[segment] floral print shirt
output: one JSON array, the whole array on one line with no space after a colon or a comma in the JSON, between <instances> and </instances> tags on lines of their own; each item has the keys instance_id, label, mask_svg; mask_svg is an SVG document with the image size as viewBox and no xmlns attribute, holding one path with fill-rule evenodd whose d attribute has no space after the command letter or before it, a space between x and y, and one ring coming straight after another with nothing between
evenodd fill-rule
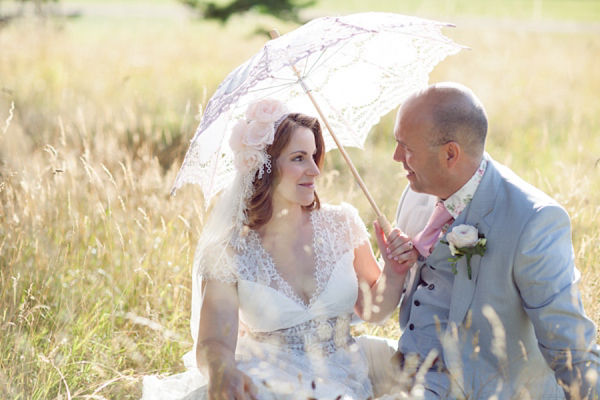
<instances>
[{"instance_id":1,"label":"floral print shirt","mask_svg":"<svg viewBox=\"0 0 600 400\"><path fill-rule=\"evenodd\" d=\"M485 154L478 169L468 182L456 192L443 202L448 212L449 212L455 220L461 212L466 208L472 199L476 190L482 179L488 163L488 158Z\"/></svg>"}]
</instances>

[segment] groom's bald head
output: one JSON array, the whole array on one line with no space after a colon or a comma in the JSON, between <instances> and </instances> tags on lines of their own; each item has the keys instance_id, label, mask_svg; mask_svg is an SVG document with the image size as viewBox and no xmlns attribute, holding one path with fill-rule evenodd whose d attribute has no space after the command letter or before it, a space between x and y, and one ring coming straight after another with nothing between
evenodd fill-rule
<instances>
[{"instance_id":1,"label":"groom's bald head","mask_svg":"<svg viewBox=\"0 0 600 400\"><path fill-rule=\"evenodd\" d=\"M428 131L429 135L428 139L432 145L440 145L450 142L455 142L459 144L469 157L480 158L484 150L488 126L487 117L485 110L482 104L472 91L463 85L455 83L439 83L431 85L422 91L410 97L407 101L409 106L417 106L422 117L427 120L429 127Z\"/></svg>"}]
</instances>

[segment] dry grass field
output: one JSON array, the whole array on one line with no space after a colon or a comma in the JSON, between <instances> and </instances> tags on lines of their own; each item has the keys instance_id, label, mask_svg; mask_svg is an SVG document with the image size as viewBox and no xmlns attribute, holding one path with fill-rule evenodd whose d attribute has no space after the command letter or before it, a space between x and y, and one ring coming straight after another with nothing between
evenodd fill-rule
<instances>
[{"instance_id":1,"label":"dry grass field","mask_svg":"<svg viewBox=\"0 0 600 400\"><path fill-rule=\"evenodd\" d=\"M208 98L228 72L252 55L267 39L252 33L258 25L289 31L295 26L258 16L236 17L227 25L189 19L180 15L114 16L105 11L71 20L43 21L28 19L0 28L0 399L138 398L141 375L183 371L180 358L191 346L189 331L191 258L206 215L199 189L188 185L172 197L169 191ZM486 105L490 120L489 153L559 201L571 214L576 262L583 275L580 288L588 315L600 324L600 8L592 1L521 1L501 10L486 10L473 0L438 9L429 1L411 1L403 10L389 1L369 2L374 9L415 14L454 22L458 26L444 33L472 49L446 59L433 71L430 81L458 81L472 88ZM349 151L382 210L392 219L397 199L406 183L401 166L393 162L393 115L386 116L374 130L364 151ZM328 154L318 190L326 202L346 201L355 205L369 228L374 215L335 150ZM311 15L367 11L360 2L321 1ZM357 330L393 337L398 335L397 322L392 320L382 327L363 326ZM153 0L154 5L170 2Z\"/></svg>"}]
</instances>

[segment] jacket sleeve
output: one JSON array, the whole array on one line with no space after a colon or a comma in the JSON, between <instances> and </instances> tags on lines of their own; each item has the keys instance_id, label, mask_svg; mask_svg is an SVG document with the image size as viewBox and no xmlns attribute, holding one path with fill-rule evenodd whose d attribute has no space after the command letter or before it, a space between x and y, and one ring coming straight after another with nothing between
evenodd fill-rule
<instances>
[{"instance_id":1,"label":"jacket sleeve","mask_svg":"<svg viewBox=\"0 0 600 400\"><path fill-rule=\"evenodd\" d=\"M548 365L554 370L558 382L563 384L567 398L594 398L594 395L600 395L600 349L596 342L596 326L585 314L577 285L581 275L574 264L574 254L571 238L570 220L565 210L557 204L539 206L527 222L519 240L514 262L514 278L521 295L524 307L533 324L539 347Z\"/></svg>"}]
</instances>

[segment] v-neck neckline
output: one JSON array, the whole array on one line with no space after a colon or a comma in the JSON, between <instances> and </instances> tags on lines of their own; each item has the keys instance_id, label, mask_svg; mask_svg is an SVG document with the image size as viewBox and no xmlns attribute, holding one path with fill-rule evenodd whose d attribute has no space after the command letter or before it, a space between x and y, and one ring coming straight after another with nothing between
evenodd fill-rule
<instances>
[{"instance_id":1,"label":"v-neck neckline","mask_svg":"<svg viewBox=\"0 0 600 400\"><path fill-rule=\"evenodd\" d=\"M280 288L275 288L269 285L273 289L275 289L301 306L306 309L310 309L320 295L322 291L318 281L318 270L323 267L320 264L321 257L318 256L316 243L317 237L317 230L315 226L315 222L314 213L319 211L314 210L309 213L309 219L312 237L312 249L315 261L314 270L312 276L315 283L315 290L308 299L308 303L306 303L287 280L285 280L277 268L277 266L272 256L264 247L259 234L255 230L251 230L262 258L265 262L266 268L270 269L270 273L274 276Z\"/></svg>"}]
</instances>

